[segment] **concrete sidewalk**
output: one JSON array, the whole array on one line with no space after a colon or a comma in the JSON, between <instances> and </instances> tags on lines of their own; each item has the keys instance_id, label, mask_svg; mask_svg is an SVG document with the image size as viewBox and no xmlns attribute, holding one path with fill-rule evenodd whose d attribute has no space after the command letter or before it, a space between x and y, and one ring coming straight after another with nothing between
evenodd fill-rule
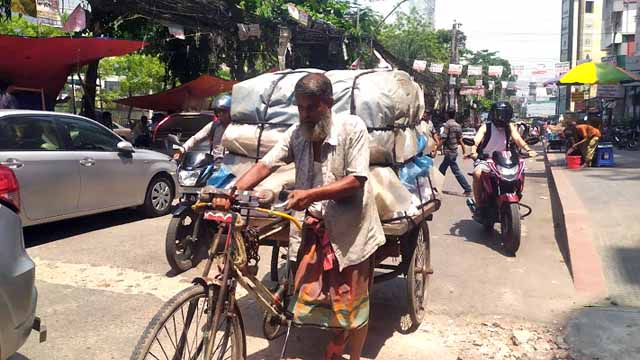
<instances>
[{"instance_id":1,"label":"concrete sidewalk","mask_svg":"<svg viewBox=\"0 0 640 360\"><path fill-rule=\"evenodd\" d=\"M565 220L573 277L577 289L598 295L605 291L611 300L621 305L632 306L640 306L640 223L638 217L640 202L640 152L615 151L616 168L587 168L579 170L566 170L563 153L547 153L548 164L561 202Z\"/></svg>"},{"instance_id":2,"label":"concrete sidewalk","mask_svg":"<svg viewBox=\"0 0 640 360\"><path fill-rule=\"evenodd\" d=\"M593 302L605 307L589 307L575 312L567 324L566 341L570 345L572 355L578 359L637 359L640 341L640 226L638 206L640 202L640 152L615 151L616 168L587 168L579 170L567 170L563 153L546 153L547 166L556 189L555 200L560 202L561 212L560 216L565 228L569 264L577 291L590 296Z\"/></svg>"}]
</instances>

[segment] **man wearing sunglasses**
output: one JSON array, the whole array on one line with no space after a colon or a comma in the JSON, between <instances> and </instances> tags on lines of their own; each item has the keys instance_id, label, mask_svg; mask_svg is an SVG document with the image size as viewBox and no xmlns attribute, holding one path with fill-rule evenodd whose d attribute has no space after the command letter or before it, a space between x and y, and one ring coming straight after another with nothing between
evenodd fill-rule
<instances>
[{"instance_id":1,"label":"man wearing sunglasses","mask_svg":"<svg viewBox=\"0 0 640 360\"><path fill-rule=\"evenodd\" d=\"M204 141L209 139L210 147L210 153L213 153L215 149L219 147L221 143L222 137L227 127L231 122L231 116L230 112L231 108L231 95L227 94L223 94L215 98L212 105L216 118L190 138L174 156L177 159L181 157L183 153L189 151Z\"/></svg>"}]
</instances>

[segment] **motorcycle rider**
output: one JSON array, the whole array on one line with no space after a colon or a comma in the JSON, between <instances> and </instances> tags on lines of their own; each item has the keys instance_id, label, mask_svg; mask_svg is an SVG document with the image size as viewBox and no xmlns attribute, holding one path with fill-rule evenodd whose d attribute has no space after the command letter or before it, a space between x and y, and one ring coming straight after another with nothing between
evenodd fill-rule
<instances>
[{"instance_id":1,"label":"motorcycle rider","mask_svg":"<svg viewBox=\"0 0 640 360\"><path fill-rule=\"evenodd\" d=\"M494 151L506 151L510 149L510 144L515 144L518 148L528 152L529 157L533 157L537 155L521 137L515 124L511 122L514 113L513 108L509 102L503 101L498 101L492 105L489 114L489 122L482 125L479 129L474 139L475 145L472 146L470 157L474 160L473 183L473 193L477 211L476 216L480 214L483 206L481 195L482 188L481 177L483 172L489 172L489 168L487 162L482 158L487 155L491 156Z\"/></svg>"},{"instance_id":2,"label":"motorcycle rider","mask_svg":"<svg viewBox=\"0 0 640 360\"><path fill-rule=\"evenodd\" d=\"M183 148L179 149L179 153L174 154L174 159L179 159L184 153L189 151L199 144L208 139L210 143L210 154L221 144L222 137L226 129L231 122L231 113L230 115L232 97L228 94L218 95L213 101L212 107L216 116L213 120L194 135L186 142L184 143Z\"/></svg>"}]
</instances>

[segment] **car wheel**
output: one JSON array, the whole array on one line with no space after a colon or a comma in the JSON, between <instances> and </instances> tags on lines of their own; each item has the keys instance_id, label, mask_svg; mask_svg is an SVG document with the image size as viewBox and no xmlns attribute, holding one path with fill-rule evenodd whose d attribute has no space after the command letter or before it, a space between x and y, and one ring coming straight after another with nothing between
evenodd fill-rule
<instances>
[{"instance_id":1,"label":"car wheel","mask_svg":"<svg viewBox=\"0 0 640 360\"><path fill-rule=\"evenodd\" d=\"M145 214L149 217L157 217L166 215L170 212L175 193L174 187L172 182L167 176L157 175L151 181L148 187L143 207Z\"/></svg>"}]
</instances>

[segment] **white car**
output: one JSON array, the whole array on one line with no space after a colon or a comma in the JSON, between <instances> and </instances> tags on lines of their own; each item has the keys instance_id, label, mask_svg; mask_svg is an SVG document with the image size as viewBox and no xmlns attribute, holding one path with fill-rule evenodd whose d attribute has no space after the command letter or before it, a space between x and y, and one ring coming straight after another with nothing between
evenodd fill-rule
<instances>
[{"instance_id":1,"label":"white car","mask_svg":"<svg viewBox=\"0 0 640 360\"><path fill-rule=\"evenodd\" d=\"M17 176L21 189L22 210L20 214L24 226L32 225L141 205L147 216L161 216L169 213L177 189L176 164L169 156L148 150L137 149L110 130L95 121L76 115L51 112L16 110L0 110L0 164L11 168Z\"/></svg>"}]
</instances>

